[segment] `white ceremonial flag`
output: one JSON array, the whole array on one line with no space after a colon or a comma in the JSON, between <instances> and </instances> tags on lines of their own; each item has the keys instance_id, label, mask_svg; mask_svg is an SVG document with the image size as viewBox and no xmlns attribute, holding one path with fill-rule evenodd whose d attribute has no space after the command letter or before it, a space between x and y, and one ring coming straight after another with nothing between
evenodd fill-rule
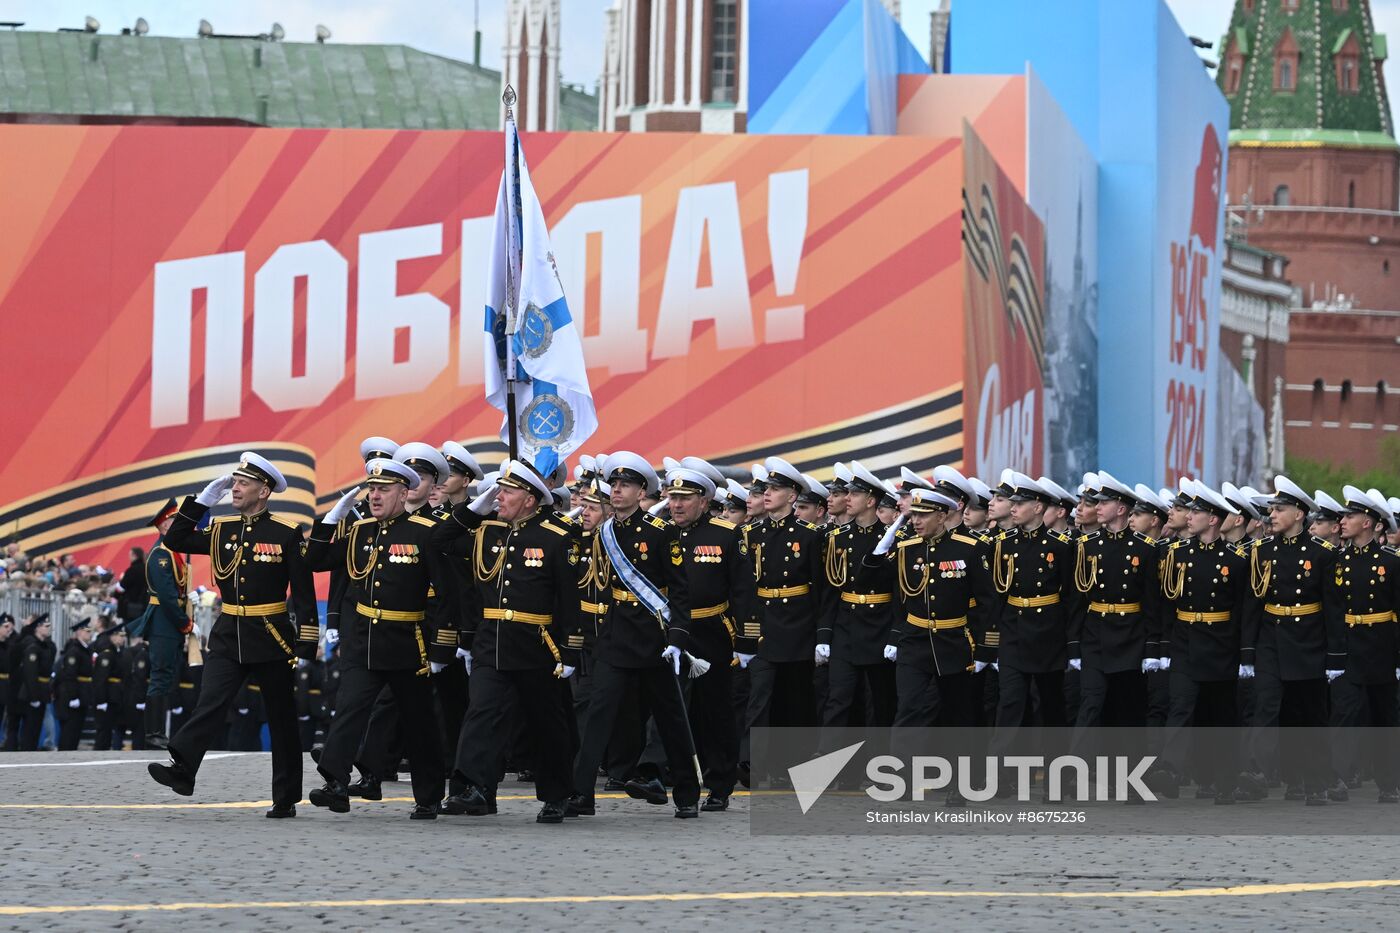
<instances>
[{"instance_id":1,"label":"white ceremonial flag","mask_svg":"<svg viewBox=\"0 0 1400 933\"><path fill-rule=\"evenodd\" d=\"M515 377L519 448L545 477L597 430L597 418L584 362L580 333L570 313L551 248L541 206L533 188L513 118L506 121L506 165L499 190L488 268L484 334L486 400L503 412L507 411L507 379ZM503 419L501 438L509 443L509 418Z\"/></svg>"}]
</instances>

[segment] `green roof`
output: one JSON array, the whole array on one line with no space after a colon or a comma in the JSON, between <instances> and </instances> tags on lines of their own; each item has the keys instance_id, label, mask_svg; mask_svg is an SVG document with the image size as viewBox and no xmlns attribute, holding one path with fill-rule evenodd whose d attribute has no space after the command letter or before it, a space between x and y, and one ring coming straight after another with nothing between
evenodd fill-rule
<instances>
[{"instance_id":1,"label":"green roof","mask_svg":"<svg viewBox=\"0 0 1400 933\"><path fill-rule=\"evenodd\" d=\"M1400 147L1394 138L1385 133L1349 130L1316 130L1296 128L1263 130L1231 130L1229 134L1229 145L1247 147L1253 146L1285 148L1289 147L1300 148L1326 146L1340 148L1396 149Z\"/></svg>"},{"instance_id":2,"label":"green roof","mask_svg":"<svg viewBox=\"0 0 1400 933\"><path fill-rule=\"evenodd\" d=\"M1330 0L1300 0L1296 12L1289 12L1280 0L1236 0L1227 35L1245 59L1239 90L1226 96L1231 105L1232 138L1237 131L1306 130L1315 133L1307 142L1318 145L1332 131L1354 131L1369 139L1372 133L1383 137L1385 147L1394 148L1394 132L1387 92L1374 65L1387 56L1386 38L1374 32L1369 3L1353 2L1340 9ZM1299 49L1293 89L1275 90L1275 51L1288 34ZM1354 35L1362 55L1356 72L1358 90L1344 93L1339 86L1335 57ZM1230 69L1221 66L1216 79L1225 92Z\"/></svg>"},{"instance_id":3,"label":"green roof","mask_svg":"<svg viewBox=\"0 0 1400 933\"><path fill-rule=\"evenodd\" d=\"M185 38L57 32L0 31L0 112L137 118L158 117L240 121L278 127L361 127L421 129L496 129L499 125L500 72L397 45L368 45L273 42L250 38ZM597 124L596 98L565 87L561 90L560 129L595 129Z\"/></svg>"}]
</instances>

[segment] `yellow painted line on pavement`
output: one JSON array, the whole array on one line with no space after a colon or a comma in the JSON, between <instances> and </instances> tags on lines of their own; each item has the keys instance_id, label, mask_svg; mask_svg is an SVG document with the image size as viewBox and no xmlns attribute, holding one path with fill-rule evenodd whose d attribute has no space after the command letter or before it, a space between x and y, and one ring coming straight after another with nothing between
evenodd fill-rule
<instances>
[{"instance_id":1,"label":"yellow painted line on pavement","mask_svg":"<svg viewBox=\"0 0 1400 933\"><path fill-rule=\"evenodd\" d=\"M1330 892L1400 887L1400 879L1385 879L1245 885L1222 887L1124 891L1038 891L912 890L779 891L510 896L336 900L330 899L309 900L67 905L0 905L0 917L66 913L117 913L233 910L461 906L517 906L570 904L724 902L784 900L907 899L993 899L1124 900L1170 898L1239 897Z\"/></svg>"}]
</instances>

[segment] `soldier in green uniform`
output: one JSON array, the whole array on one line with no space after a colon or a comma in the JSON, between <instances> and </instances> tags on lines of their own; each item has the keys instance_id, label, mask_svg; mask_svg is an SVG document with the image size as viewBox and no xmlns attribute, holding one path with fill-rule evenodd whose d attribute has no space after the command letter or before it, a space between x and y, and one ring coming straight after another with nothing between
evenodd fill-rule
<instances>
[{"instance_id":1,"label":"soldier in green uniform","mask_svg":"<svg viewBox=\"0 0 1400 933\"><path fill-rule=\"evenodd\" d=\"M187 605L189 571L183 556L166 545L165 538L178 510L177 502L171 498L155 515L150 524L157 529L160 537L146 557L146 579L149 592L149 604L144 613L129 624L130 635L146 639L149 670L144 713L144 743L147 748L164 749L168 746L167 714L178 691L178 678L185 634L194 628Z\"/></svg>"},{"instance_id":2,"label":"soldier in green uniform","mask_svg":"<svg viewBox=\"0 0 1400 933\"><path fill-rule=\"evenodd\" d=\"M273 807L265 814L270 818L292 817L302 792L301 753L296 721L294 667L296 657L313 658L319 632L312 573L303 555L303 532L298 524L268 511L269 497L287 490L287 480L273 463L254 452L244 452L237 469L210 482L197 496L184 499L164 539L171 551L208 554L214 577L222 596L222 610L210 633L198 706L186 725L169 740L169 764L152 763L148 768L153 778L182 796L191 796L203 757L224 726L229 708L245 680L251 677L261 689L271 741ZM199 523L228 492L236 514L218 517L201 531Z\"/></svg>"}]
</instances>

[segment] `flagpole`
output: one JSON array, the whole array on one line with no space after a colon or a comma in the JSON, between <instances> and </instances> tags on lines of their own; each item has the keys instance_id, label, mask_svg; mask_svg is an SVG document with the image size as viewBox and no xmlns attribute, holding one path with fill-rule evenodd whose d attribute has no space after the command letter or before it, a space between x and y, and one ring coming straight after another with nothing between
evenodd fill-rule
<instances>
[{"instance_id":1,"label":"flagpole","mask_svg":"<svg viewBox=\"0 0 1400 933\"><path fill-rule=\"evenodd\" d=\"M520 250L514 247L519 242L521 225L519 193L518 140L514 127L513 105L517 98L513 87L507 85L502 96L505 112L506 174L508 231L506 309L506 413L508 428L508 457L513 460L518 459L518 421L515 386L517 374L517 363L513 338L518 330L519 267Z\"/></svg>"}]
</instances>

